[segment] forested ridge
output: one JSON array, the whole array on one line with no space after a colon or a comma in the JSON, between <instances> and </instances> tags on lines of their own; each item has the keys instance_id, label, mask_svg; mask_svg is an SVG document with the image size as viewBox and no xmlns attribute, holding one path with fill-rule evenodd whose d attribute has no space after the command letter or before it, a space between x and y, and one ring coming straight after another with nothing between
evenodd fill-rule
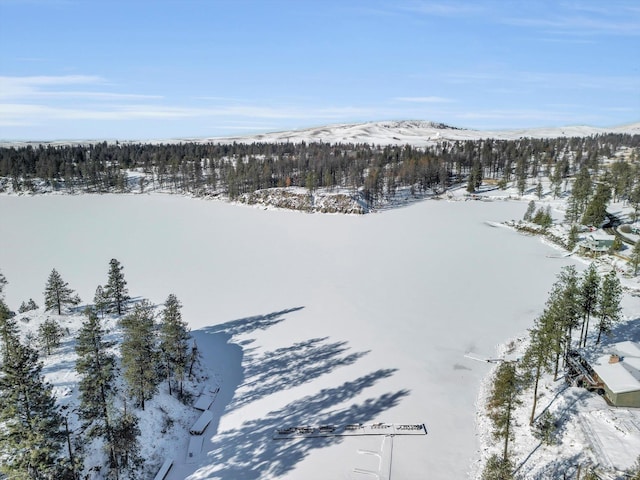
<instances>
[{"instance_id":1,"label":"forested ridge","mask_svg":"<svg viewBox=\"0 0 640 480\"><path fill-rule=\"evenodd\" d=\"M519 190L524 191L528 181L547 177L555 186L584 167L597 172L601 161L611 157L623 147L640 147L640 135L605 134L587 137L540 139L443 141L434 146L417 148L409 145L378 146L371 144L337 143L234 143L230 144L198 143L156 144L105 142L87 145L0 147L0 191L26 192L55 191L70 192L141 192L148 188L200 196L220 196L233 200L244 194L276 187L303 187L311 193L317 189L347 189L372 208L392 198L398 189L407 188L415 195L443 191L464 181L471 193L486 180L517 183ZM133 170L143 173L132 182L127 173Z\"/></svg>"}]
</instances>

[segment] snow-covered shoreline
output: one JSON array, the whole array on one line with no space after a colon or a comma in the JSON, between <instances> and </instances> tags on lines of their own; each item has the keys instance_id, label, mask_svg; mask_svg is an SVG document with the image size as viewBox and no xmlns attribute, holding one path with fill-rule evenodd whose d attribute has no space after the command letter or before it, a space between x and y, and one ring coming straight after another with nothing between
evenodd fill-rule
<instances>
[{"instance_id":1,"label":"snow-covered shoreline","mask_svg":"<svg viewBox=\"0 0 640 480\"><path fill-rule=\"evenodd\" d=\"M394 468L398 475L411 478L416 472L431 471L434 478L462 478L471 474L482 447L474 425L480 389L490 373L491 365L464 358L468 351L491 353L504 339L518 336L532 324L560 267L577 261L571 258L549 259L550 246L507 229L488 227L487 223L521 217L526 205L519 201L471 202L420 202L387 214L367 216L302 215L282 210L243 209L221 202L204 202L179 196L151 195L27 196L0 196L6 232L0 241L0 267L10 282L6 297L11 306L38 294L51 267L56 267L86 301L104 279L107 259L116 257L123 263L132 294L160 303L171 290L184 303L184 316L198 335L222 334L216 350L230 353L225 370L237 372L224 379L218 422L214 422L202 459L173 478L196 478L204 474L230 479L241 472L247 478L275 478L275 471L257 472L248 460L255 452L268 465L267 452L277 456L273 463L286 469L286 479L309 479L348 475L363 459L357 452L366 447L350 438L321 445L295 445L300 456L288 457L286 443L274 450L261 450L272 441L272 430L292 421L301 423L361 415L365 421L426 423L428 436L394 442ZM274 370L273 378L255 369L264 362L301 349L309 352L290 373L309 371L324 364L315 345L322 340L346 353L321 374L291 381L286 371ZM239 330L239 325L294 307L304 307L282 315L278 322L258 322L253 330ZM265 382L258 398L253 393L265 380L280 382L282 391L270 392ZM500 255L478 255L498 249ZM206 463L210 455L216 458L215 464Z\"/></svg>"},{"instance_id":2,"label":"snow-covered shoreline","mask_svg":"<svg viewBox=\"0 0 640 480\"><path fill-rule=\"evenodd\" d=\"M538 407L536 418L548 409L556 420L556 430L552 444L544 445L534 434L528 418L532 405L530 387L521 397L523 404L516 409L515 431L511 449L518 473L526 478L544 479L561 474L576 475L579 470L585 472L590 468L598 467L601 474L616 478L633 465L640 451L640 430L634 429L633 425L640 425L640 410L611 407L603 398L582 388L566 385L562 375L559 380L554 380L552 375L544 374L540 383L541 403ZM474 462L470 471L470 478L479 479L488 458L493 454L502 455L503 444L492 437L493 426L485 411L497 366L497 362L482 381L478 392L476 419L477 434L481 445L479 458ZM540 241L563 254L560 258L571 256L583 265L588 265L595 261L601 273L614 269L622 271L619 259L607 254L596 259L583 257L575 252L569 252L559 244L557 238L549 239L541 229ZM636 306L631 314L627 314L621 323L616 325L613 334L594 350L605 352L608 344L627 338L638 340L632 333L640 320L640 311ZM524 332L497 347L497 359L514 360L522 356L528 343L528 332ZM626 305L635 303L631 296L640 296L640 283L637 278L625 278L620 275L625 294L623 300ZM520 226L513 222L506 222L502 226L518 231ZM628 418L619 426L615 426L616 418ZM599 435L606 436L606 441L600 441ZM562 235L567 233L557 230L556 234ZM607 429L607 423L616 427ZM544 396L552 397L549 402Z\"/></svg>"}]
</instances>

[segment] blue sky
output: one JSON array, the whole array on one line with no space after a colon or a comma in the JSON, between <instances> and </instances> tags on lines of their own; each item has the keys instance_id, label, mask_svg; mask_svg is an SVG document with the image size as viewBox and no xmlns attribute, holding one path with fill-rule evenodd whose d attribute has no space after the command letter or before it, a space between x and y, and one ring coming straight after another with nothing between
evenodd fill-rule
<instances>
[{"instance_id":1,"label":"blue sky","mask_svg":"<svg viewBox=\"0 0 640 480\"><path fill-rule=\"evenodd\" d=\"M437 1L401 0L0 0L0 139L142 139L234 135L351 122L410 119L432 120L456 126L482 129L572 125L615 126L640 121L640 2L636 0Z\"/></svg>"}]
</instances>

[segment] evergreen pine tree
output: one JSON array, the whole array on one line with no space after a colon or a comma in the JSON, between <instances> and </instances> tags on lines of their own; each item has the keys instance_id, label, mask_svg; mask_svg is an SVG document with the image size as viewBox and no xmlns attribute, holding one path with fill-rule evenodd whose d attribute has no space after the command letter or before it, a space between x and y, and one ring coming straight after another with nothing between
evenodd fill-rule
<instances>
[{"instance_id":1,"label":"evergreen pine tree","mask_svg":"<svg viewBox=\"0 0 640 480\"><path fill-rule=\"evenodd\" d=\"M550 207L547 206L545 210L541 207L537 210L532 219L532 222L541 226L545 229L552 225L553 221L552 219Z\"/></svg>"},{"instance_id":2,"label":"evergreen pine tree","mask_svg":"<svg viewBox=\"0 0 640 480\"><path fill-rule=\"evenodd\" d=\"M2 352L2 362L7 362L8 358L10 345L13 337L17 338L18 332L18 328L15 320L11 312L5 303L4 300L0 299L0 352Z\"/></svg>"},{"instance_id":3,"label":"evergreen pine tree","mask_svg":"<svg viewBox=\"0 0 640 480\"><path fill-rule=\"evenodd\" d=\"M578 232L579 234L578 226L574 224L572 224L569 232L567 244L567 249L573 251L579 240Z\"/></svg>"},{"instance_id":4,"label":"evergreen pine tree","mask_svg":"<svg viewBox=\"0 0 640 480\"><path fill-rule=\"evenodd\" d=\"M581 215L580 208L578 201L575 197L571 196L567 201L565 215L564 220L566 223L575 224L579 220Z\"/></svg>"},{"instance_id":5,"label":"evergreen pine tree","mask_svg":"<svg viewBox=\"0 0 640 480\"><path fill-rule=\"evenodd\" d=\"M631 254L630 257L630 262L632 266L633 270L635 276L636 275L638 274L638 268L640 265L640 240L638 240L635 244Z\"/></svg>"},{"instance_id":6,"label":"evergreen pine tree","mask_svg":"<svg viewBox=\"0 0 640 480\"><path fill-rule=\"evenodd\" d=\"M554 332L549 318L545 318L545 312L536 322L535 326L530 332L530 342L522 360L522 365L525 371L526 378L534 383L532 409L530 417L530 425L533 425L535 418L535 413L538 397L538 393L539 379L544 372L551 373L554 357L554 349L551 347L557 343L554 340Z\"/></svg>"},{"instance_id":7,"label":"evergreen pine tree","mask_svg":"<svg viewBox=\"0 0 640 480\"><path fill-rule=\"evenodd\" d=\"M612 325L620 320L621 308L620 303L622 295L622 288L615 270L611 270L602 280L602 285L599 291L598 299L597 310L599 316L597 344L599 344L601 339L602 334L610 334Z\"/></svg>"},{"instance_id":8,"label":"evergreen pine tree","mask_svg":"<svg viewBox=\"0 0 640 480\"><path fill-rule=\"evenodd\" d=\"M612 245L610 249L610 253L612 253L619 252L623 247L623 243L620 237L619 236L615 236Z\"/></svg>"},{"instance_id":9,"label":"evergreen pine tree","mask_svg":"<svg viewBox=\"0 0 640 480\"><path fill-rule=\"evenodd\" d=\"M108 449L111 466L115 467L116 459L113 447L113 433L109 415L109 407L114 390L115 358L110 350L115 344L104 339L106 333L94 312L88 309L86 312L87 318L83 323L78 335L75 349L78 356L76 363L76 370L80 376L79 385L80 396L79 415L90 438L100 437L104 438Z\"/></svg>"},{"instance_id":10,"label":"evergreen pine tree","mask_svg":"<svg viewBox=\"0 0 640 480\"><path fill-rule=\"evenodd\" d=\"M38 341L45 350L46 354L50 356L52 349L53 349L58 347L63 336L63 330L59 323L52 319L48 318L38 327Z\"/></svg>"},{"instance_id":11,"label":"evergreen pine tree","mask_svg":"<svg viewBox=\"0 0 640 480\"><path fill-rule=\"evenodd\" d=\"M592 188L592 183L591 176L587 167L583 166L577 175L572 188L571 195L568 201L565 219L568 223L576 223L582 216L586 207L586 203L591 194Z\"/></svg>"},{"instance_id":12,"label":"evergreen pine tree","mask_svg":"<svg viewBox=\"0 0 640 480\"><path fill-rule=\"evenodd\" d=\"M160 327L160 350L165 368L167 380L169 385L169 392L171 395L172 389L171 384L172 380L177 381L180 395L183 393L182 388L184 377L187 371L189 360L189 342L190 336L188 327L186 322L182 320L180 309L181 305L177 298L174 294L170 294L166 300L164 309L162 313L162 319Z\"/></svg>"},{"instance_id":13,"label":"evergreen pine tree","mask_svg":"<svg viewBox=\"0 0 640 480\"><path fill-rule=\"evenodd\" d=\"M547 205L546 209L545 207L545 212L543 226L544 228L550 227L553 223L553 219L551 211L551 206Z\"/></svg>"},{"instance_id":14,"label":"evergreen pine tree","mask_svg":"<svg viewBox=\"0 0 640 480\"><path fill-rule=\"evenodd\" d=\"M527 167L525 159L521 156L517 161L515 170L516 180L516 184L519 195L522 196L526 189L527 171Z\"/></svg>"},{"instance_id":15,"label":"evergreen pine tree","mask_svg":"<svg viewBox=\"0 0 640 480\"><path fill-rule=\"evenodd\" d=\"M76 305L80 302L80 298L76 295L74 295L74 290L68 287L68 283L64 282L58 272L54 268L48 278L44 293L45 299L45 306L46 310L51 310L56 309L59 316L61 313L62 307L68 305Z\"/></svg>"},{"instance_id":16,"label":"evergreen pine tree","mask_svg":"<svg viewBox=\"0 0 640 480\"><path fill-rule=\"evenodd\" d=\"M34 310L38 309L39 307L36 303L31 297L27 303L23 301L18 310L19 313L23 313Z\"/></svg>"},{"instance_id":17,"label":"evergreen pine tree","mask_svg":"<svg viewBox=\"0 0 640 480\"><path fill-rule=\"evenodd\" d=\"M523 221L531 222L536 208L535 200L531 200L528 204L527 209L523 217Z\"/></svg>"},{"instance_id":18,"label":"evergreen pine tree","mask_svg":"<svg viewBox=\"0 0 640 480\"><path fill-rule=\"evenodd\" d=\"M560 196L563 176L563 171L564 163L557 163L554 168L552 176L550 178L551 184L551 188L553 195L554 199Z\"/></svg>"},{"instance_id":19,"label":"evergreen pine tree","mask_svg":"<svg viewBox=\"0 0 640 480\"><path fill-rule=\"evenodd\" d=\"M632 206L634 210L632 215L632 219L634 222L638 220L639 217L638 214L640 210L640 181L637 181L635 186L631 192L629 197L629 201Z\"/></svg>"},{"instance_id":20,"label":"evergreen pine tree","mask_svg":"<svg viewBox=\"0 0 640 480\"><path fill-rule=\"evenodd\" d=\"M4 297L4 289L8 283L5 276L0 271L0 299L3 299Z\"/></svg>"},{"instance_id":21,"label":"evergreen pine tree","mask_svg":"<svg viewBox=\"0 0 640 480\"><path fill-rule=\"evenodd\" d=\"M127 283L124 278L123 268L119 261L115 259L110 260L110 264L107 283L104 289L106 295L115 306L118 315L123 315L125 301L129 300L128 291L126 287Z\"/></svg>"},{"instance_id":22,"label":"evergreen pine tree","mask_svg":"<svg viewBox=\"0 0 640 480\"><path fill-rule=\"evenodd\" d=\"M581 222L584 225L600 226L606 218L606 208L611 196L611 191L609 186L604 183L599 183L597 186L596 192L587 205Z\"/></svg>"},{"instance_id":23,"label":"evergreen pine tree","mask_svg":"<svg viewBox=\"0 0 640 480\"><path fill-rule=\"evenodd\" d=\"M488 402L488 414L493 424L493 435L495 439L501 439L504 441L503 456L504 461L509 460L508 449L509 440L514 437L512 429L514 421L513 414L516 407L521 403L518 398L521 388L520 381L515 363L511 362L502 362L497 368Z\"/></svg>"},{"instance_id":24,"label":"evergreen pine tree","mask_svg":"<svg viewBox=\"0 0 640 480\"><path fill-rule=\"evenodd\" d=\"M42 374L42 365L35 350L21 344L16 336L10 336L8 348L8 361L3 362L0 368L0 435L0 471L10 478L23 479L51 479L56 477L56 466L63 447L62 421L55 404L55 398L50 385L44 382Z\"/></svg>"},{"instance_id":25,"label":"evergreen pine tree","mask_svg":"<svg viewBox=\"0 0 640 480\"><path fill-rule=\"evenodd\" d=\"M629 480L640 480L640 455L636 460L635 464L631 467L625 472L626 478Z\"/></svg>"},{"instance_id":26,"label":"evergreen pine tree","mask_svg":"<svg viewBox=\"0 0 640 480\"><path fill-rule=\"evenodd\" d=\"M95 310L100 313L102 318L104 318L104 314L107 310L109 306L110 300L102 286L99 285L96 289L93 301Z\"/></svg>"},{"instance_id":27,"label":"evergreen pine tree","mask_svg":"<svg viewBox=\"0 0 640 480\"><path fill-rule=\"evenodd\" d=\"M188 363L189 363L188 375L191 379L195 366L199 363L200 358L200 354L195 338L189 355Z\"/></svg>"},{"instance_id":28,"label":"evergreen pine tree","mask_svg":"<svg viewBox=\"0 0 640 480\"><path fill-rule=\"evenodd\" d=\"M114 436L114 450L119 470L126 470L133 471L140 463L139 451L140 449L138 438L141 432L138 419L134 414L127 412L125 407L124 413L114 420L113 430Z\"/></svg>"},{"instance_id":29,"label":"evergreen pine tree","mask_svg":"<svg viewBox=\"0 0 640 480\"><path fill-rule=\"evenodd\" d=\"M482 182L482 167L479 161L474 161L467 180L467 192L471 193L475 193L477 189L481 186Z\"/></svg>"},{"instance_id":30,"label":"evergreen pine tree","mask_svg":"<svg viewBox=\"0 0 640 480\"><path fill-rule=\"evenodd\" d=\"M515 478L513 472L515 468L513 462L509 459L504 459L503 457L493 454L488 460L482 473L481 480L511 480Z\"/></svg>"},{"instance_id":31,"label":"evergreen pine tree","mask_svg":"<svg viewBox=\"0 0 640 480\"><path fill-rule=\"evenodd\" d=\"M553 356L553 369L554 379L558 379L560 357L567 354L572 342L572 332L579 324L581 313L578 279L574 265L562 268L557 280L554 284L546 304L545 309L539 321L540 326L545 330L547 338L550 343L547 346Z\"/></svg>"},{"instance_id":32,"label":"evergreen pine tree","mask_svg":"<svg viewBox=\"0 0 640 480\"><path fill-rule=\"evenodd\" d=\"M595 312L597 308L600 284L600 278L596 268L595 263L591 263L584 273L580 288L580 300L583 318L580 337L579 346L586 346L590 318Z\"/></svg>"},{"instance_id":33,"label":"evergreen pine tree","mask_svg":"<svg viewBox=\"0 0 640 480\"><path fill-rule=\"evenodd\" d=\"M142 409L145 410L145 401L153 397L159 382L158 367L159 353L157 348L156 329L153 312L153 306L145 300L134 307L134 311L129 315L123 318L120 323L123 328L123 339L121 345L121 362L123 369L123 375L131 395Z\"/></svg>"}]
</instances>

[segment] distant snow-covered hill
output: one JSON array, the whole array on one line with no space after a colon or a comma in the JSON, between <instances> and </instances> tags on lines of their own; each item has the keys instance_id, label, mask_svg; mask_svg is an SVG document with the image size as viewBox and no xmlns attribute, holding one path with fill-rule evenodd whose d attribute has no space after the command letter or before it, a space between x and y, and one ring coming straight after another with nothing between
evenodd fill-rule
<instances>
[{"instance_id":1,"label":"distant snow-covered hill","mask_svg":"<svg viewBox=\"0 0 640 480\"><path fill-rule=\"evenodd\" d=\"M585 126L575 126L521 129L485 130L458 128L441 123L417 120L403 120L329 125L303 129L258 134L243 136L213 137L193 137L166 139L124 140L120 143L178 143L182 142L209 143L276 143L287 142L298 143L302 142L349 143L363 143L379 145L402 145L407 144L418 147L433 145L443 140L458 141L492 138L502 140L513 140L524 137L537 138L582 137L608 133L617 133L640 134L640 122L616 127L604 128ZM0 147L18 147L43 144L53 146L94 144L105 140L89 140L25 141L8 141L0 142ZM110 143L117 139L106 139Z\"/></svg>"},{"instance_id":2,"label":"distant snow-covered hill","mask_svg":"<svg viewBox=\"0 0 640 480\"><path fill-rule=\"evenodd\" d=\"M476 140L486 138L492 138L504 140L512 140L524 137L538 138L581 137L607 133L619 133L640 134L640 123L610 128L600 128L585 126L577 126L505 130L476 130L452 127L444 124L425 121L386 121L349 124L339 124L305 129L244 136L197 139L182 139L200 142L228 143L235 142L243 143L264 142L290 142L363 143L384 145L405 144L416 146L428 146L444 140Z\"/></svg>"}]
</instances>

